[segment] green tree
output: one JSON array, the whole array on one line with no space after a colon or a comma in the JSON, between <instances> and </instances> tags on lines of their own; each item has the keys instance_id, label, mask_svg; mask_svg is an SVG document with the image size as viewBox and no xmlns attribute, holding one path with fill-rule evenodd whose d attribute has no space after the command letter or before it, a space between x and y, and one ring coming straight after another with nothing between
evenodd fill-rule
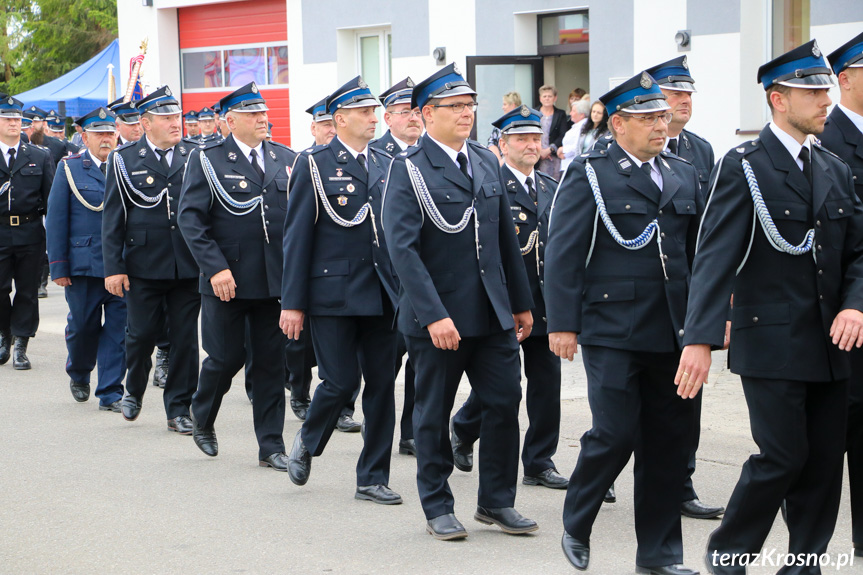
<instances>
[{"instance_id":1,"label":"green tree","mask_svg":"<svg viewBox=\"0 0 863 575\"><path fill-rule=\"evenodd\" d=\"M116 0L0 0L0 4L15 5L20 10L5 16L13 21L4 27L8 36L0 37L0 60L4 65L6 73L2 87L9 93L19 93L53 80L84 62L106 47L117 35L117 13ZM4 43L7 49L4 55Z\"/></svg>"}]
</instances>

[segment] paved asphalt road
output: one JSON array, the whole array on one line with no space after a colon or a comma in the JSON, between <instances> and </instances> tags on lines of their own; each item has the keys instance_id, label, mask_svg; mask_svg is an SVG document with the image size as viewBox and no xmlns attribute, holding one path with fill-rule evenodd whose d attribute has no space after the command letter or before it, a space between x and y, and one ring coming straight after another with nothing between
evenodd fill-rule
<instances>
[{"instance_id":1,"label":"paved asphalt road","mask_svg":"<svg viewBox=\"0 0 863 575\"><path fill-rule=\"evenodd\" d=\"M560 549L564 492L519 485L516 507L541 525L536 535L509 536L473 521L478 475L455 471L450 482L456 497L456 513L471 534L464 542L438 542L426 534L415 482L415 459L393 452L390 486L404 497L404 505L387 507L353 499L356 461L362 440L358 434L335 433L323 456L314 459L309 484L296 488L285 474L258 467L250 406L244 394L241 374L225 399L216 428L220 445L220 456L209 459L194 446L192 439L167 432L159 388L149 388L139 420L126 423L119 414L98 411L95 397L85 404L75 404L68 390L63 335L66 307L61 288L51 285L49 298L41 301L42 321L38 337L31 341L32 371L13 371L10 361L0 371L0 574L118 573L141 574L197 573L384 574L573 574ZM742 463L755 448L750 436L747 414L738 378L723 369L724 355L714 354L714 374L704 400L703 431L695 484L703 502L725 504L737 480ZM631 461L617 482L618 503L603 506L593 530L590 573L601 575L633 574L636 545L633 522ZM579 359L564 366L563 411L560 446L554 461L564 475L573 472L581 435L590 425L583 369ZM686 564L703 569L702 556L707 537L719 522L683 518ZM829 551L835 556L851 551L847 477L840 517ZM778 517L765 548L783 552L787 545L787 532ZM289 446L300 424L289 412L285 426L285 439ZM841 572L863 573L861 559ZM396 386L397 415L401 412L402 380ZM465 399L469 386L463 381L457 403ZM778 568L758 568L749 573L774 573ZM838 572L835 567L826 567L823 574ZM522 430L528 424L522 407Z\"/></svg>"}]
</instances>

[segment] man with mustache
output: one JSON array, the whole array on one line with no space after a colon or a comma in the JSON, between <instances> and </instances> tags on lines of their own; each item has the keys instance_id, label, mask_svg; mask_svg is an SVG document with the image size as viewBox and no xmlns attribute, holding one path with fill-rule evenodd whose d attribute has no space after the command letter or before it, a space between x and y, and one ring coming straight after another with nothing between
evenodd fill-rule
<instances>
[{"instance_id":1,"label":"man with mustache","mask_svg":"<svg viewBox=\"0 0 863 575\"><path fill-rule=\"evenodd\" d=\"M116 145L115 116L105 108L101 107L76 121L83 129L83 140L87 150L61 161L53 182L46 221L48 254L53 282L63 288L69 309L65 339L68 352L66 371L70 377L70 390L76 402L86 402L90 395L90 379L93 368L98 364L98 383L95 394L99 399L99 410L119 412L123 391L122 381L125 375L125 349L126 301L105 290L101 235L102 212L104 205L107 158Z\"/></svg>"},{"instance_id":2,"label":"man with mustache","mask_svg":"<svg viewBox=\"0 0 863 575\"><path fill-rule=\"evenodd\" d=\"M169 87L163 86L136 103L145 134L139 141L119 147L108 159L108 180L102 226L102 234L106 289L115 296L127 298L127 330L126 337L127 367L126 394L122 402L122 414L127 421L135 421L140 413L152 363L151 355L165 321L164 300L170 320L170 366L163 395L168 430L184 435L192 435L189 407L197 384L198 350L197 319L201 304L197 288L199 269L177 225L177 211L185 166L190 150L181 140L181 110Z\"/></svg>"}]
</instances>

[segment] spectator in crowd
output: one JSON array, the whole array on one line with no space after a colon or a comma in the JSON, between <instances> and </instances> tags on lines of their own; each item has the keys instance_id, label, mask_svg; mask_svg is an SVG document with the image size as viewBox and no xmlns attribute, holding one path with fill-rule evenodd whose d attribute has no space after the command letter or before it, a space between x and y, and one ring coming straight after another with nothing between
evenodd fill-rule
<instances>
[{"instance_id":1,"label":"spectator in crowd","mask_svg":"<svg viewBox=\"0 0 863 575\"><path fill-rule=\"evenodd\" d=\"M554 106L557 95L556 87L549 85L542 85L539 90L539 94L541 105L543 136L541 144L540 161L537 166L539 170L554 178L558 178L560 170L560 159L557 155L558 148L562 145L563 137L568 129L567 122L567 114L562 110Z\"/></svg>"},{"instance_id":2,"label":"spectator in crowd","mask_svg":"<svg viewBox=\"0 0 863 575\"><path fill-rule=\"evenodd\" d=\"M580 136L578 141L579 145L578 153L583 153L592 149L595 142L608 133L609 133L608 122L608 114L606 109L602 102L598 100L591 105L590 114L582 126Z\"/></svg>"},{"instance_id":3,"label":"spectator in crowd","mask_svg":"<svg viewBox=\"0 0 863 575\"><path fill-rule=\"evenodd\" d=\"M499 144L501 132L497 127L493 127L492 132L488 140L487 146L495 155L498 159L501 166L504 162L500 149ZM518 92L512 91L503 95L502 112L506 113L517 107L522 106L522 101Z\"/></svg>"},{"instance_id":4,"label":"spectator in crowd","mask_svg":"<svg viewBox=\"0 0 863 575\"><path fill-rule=\"evenodd\" d=\"M566 133L563 138L561 147L557 151L557 155L561 162L560 166L561 172L565 172L567 167L574 157L581 152L580 140L583 126L588 120L588 115L590 111L590 102L582 99L570 103L570 118L572 126Z\"/></svg>"}]
</instances>

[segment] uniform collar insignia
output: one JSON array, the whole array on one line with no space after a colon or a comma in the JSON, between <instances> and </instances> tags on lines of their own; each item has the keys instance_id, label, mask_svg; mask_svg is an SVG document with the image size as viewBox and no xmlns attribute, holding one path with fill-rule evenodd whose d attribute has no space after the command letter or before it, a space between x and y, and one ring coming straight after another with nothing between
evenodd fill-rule
<instances>
[{"instance_id":1,"label":"uniform collar insignia","mask_svg":"<svg viewBox=\"0 0 863 575\"><path fill-rule=\"evenodd\" d=\"M233 152L229 152L227 155L228 160L234 162L237 160L237 156L235 152L231 151Z\"/></svg>"},{"instance_id":2,"label":"uniform collar insignia","mask_svg":"<svg viewBox=\"0 0 863 575\"><path fill-rule=\"evenodd\" d=\"M269 156L272 158L270 159L276 160L276 155L273 150L269 150Z\"/></svg>"},{"instance_id":3,"label":"uniform collar insignia","mask_svg":"<svg viewBox=\"0 0 863 575\"><path fill-rule=\"evenodd\" d=\"M187 153L186 148L183 146L181 146L178 148L181 154L185 156Z\"/></svg>"},{"instance_id":4,"label":"uniform collar insignia","mask_svg":"<svg viewBox=\"0 0 863 575\"><path fill-rule=\"evenodd\" d=\"M143 149L139 150L139 156L143 158L144 157L147 155L147 151L146 148L141 148Z\"/></svg>"},{"instance_id":5,"label":"uniform collar insignia","mask_svg":"<svg viewBox=\"0 0 863 575\"><path fill-rule=\"evenodd\" d=\"M394 148L394 144L392 142L388 142L385 147L387 152L392 152Z\"/></svg>"},{"instance_id":6,"label":"uniform collar insignia","mask_svg":"<svg viewBox=\"0 0 863 575\"><path fill-rule=\"evenodd\" d=\"M668 164L664 158L661 159L662 163L665 168L670 170L670 168Z\"/></svg>"},{"instance_id":7,"label":"uniform collar insignia","mask_svg":"<svg viewBox=\"0 0 863 575\"><path fill-rule=\"evenodd\" d=\"M631 162L626 158L621 158L618 163L621 168L625 170L629 169L631 166Z\"/></svg>"}]
</instances>

